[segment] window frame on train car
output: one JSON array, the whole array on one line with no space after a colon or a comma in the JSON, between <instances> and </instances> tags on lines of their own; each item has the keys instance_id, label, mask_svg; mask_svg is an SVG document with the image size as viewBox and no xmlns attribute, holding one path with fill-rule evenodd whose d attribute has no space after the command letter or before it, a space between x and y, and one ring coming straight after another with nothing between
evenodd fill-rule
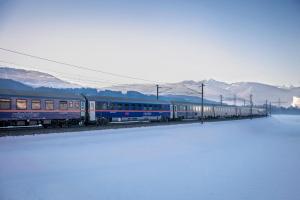
<instances>
[{"instance_id":1,"label":"window frame on train car","mask_svg":"<svg viewBox=\"0 0 300 200\"><path fill-rule=\"evenodd\" d=\"M74 105L73 101L68 101L68 108L73 108L74 106Z\"/></svg>"},{"instance_id":2,"label":"window frame on train car","mask_svg":"<svg viewBox=\"0 0 300 200\"><path fill-rule=\"evenodd\" d=\"M136 110L137 107L135 103L132 103L131 106L131 110Z\"/></svg>"},{"instance_id":3,"label":"window frame on train car","mask_svg":"<svg viewBox=\"0 0 300 200\"><path fill-rule=\"evenodd\" d=\"M124 110L129 110L129 103L125 103L124 106Z\"/></svg>"},{"instance_id":4,"label":"window frame on train car","mask_svg":"<svg viewBox=\"0 0 300 200\"><path fill-rule=\"evenodd\" d=\"M110 104L110 110L116 110L116 103L112 102Z\"/></svg>"},{"instance_id":5,"label":"window frame on train car","mask_svg":"<svg viewBox=\"0 0 300 200\"><path fill-rule=\"evenodd\" d=\"M117 110L122 110L122 103L117 103Z\"/></svg>"},{"instance_id":6,"label":"window frame on train car","mask_svg":"<svg viewBox=\"0 0 300 200\"><path fill-rule=\"evenodd\" d=\"M10 110L12 105L12 100L10 99L6 99L2 98L4 99L0 99L0 110ZM2 108L1 103L2 102L9 102L8 106L9 104L9 107L5 108Z\"/></svg>"},{"instance_id":7,"label":"window frame on train car","mask_svg":"<svg viewBox=\"0 0 300 200\"><path fill-rule=\"evenodd\" d=\"M68 110L68 101L61 101L63 100L59 101L59 110ZM65 105L67 106L65 107L66 106L62 107L62 105ZM62 103L63 103L64 104L62 104Z\"/></svg>"},{"instance_id":8,"label":"window frame on train car","mask_svg":"<svg viewBox=\"0 0 300 200\"><path fill-rule=\"evenodd\" d=\"M45 100L45 110L54 110L54 101L52 100ZM48 105L52 105L51 109L50 107L49 109Z\"/></svg>"},{"instance_id":9,"label":"window frame on train car","mask_svg":"<svg viewBox=\"0 0 300 200\"><path fill-rule=\"evenodd\" d=\"M96 104L96 110L108 110L108 102L97 101Z\"/></svg>"},{"instance_id":10,"label":"window frame on train car","mask_svg":"<svg viewBox=\"0 0 300 200\"><path fill-rule=\"evenodd\" d=\"M27 110L28 105L27 107L27 101L28 103L27 99L16 99L16 109L19 110ZM25 106L26 104L25 108L20 108L18 105L18 101L25 101Z\"/></svg>"},{"instance_id":11,"label":"window frame on train car","mask_svg":"<svg viewBox=\"0 0 300 200\"><path fill-rule=\"evenodd\" d=\"M161 104L157 104L157 110L159 111L163 110L162 109L161 110L162 106Z\"/></svg>"},{"instance_id":12,"label":"window frame on train car","mask_svg":"<svg viewBox=\"0 0 300 200\"><path fill-rule=\"evenodd\" d=\"M34 100L31 100L31 109L34 110L41 110L41 100L36 99L32 99ZM34 108L34 104L37 103L38 103L39 107L38 108Z\"/></svg>"},{"instance_id":13,"label":"window frame on train car","mask_svg":"<svg viewBox=\"0 0 300 200\"><path fill-rule=\"evenodd\" d=\"M78 110L80 109L80 101L74 101L74 108Z\"/></svg>"},{"instance_id":14,"label":"window frame on train car","mask_svg":"<svg viewBox=\"0 0 300 200\"><path fill-rule=\"evenodd\" d=\"M107 108L106 106L106 110L111 110L111 102L106 102Z\"/></svg>"},{"instance_id":15,"label":"window frame on train car","mask_svg":"<svg viewBox=\"0 0 300 200\"><path fill-rule=\"evenodd\" d=\"M146 110L150 110L150 105L148 104L146 104Z\"/></svg>"}]
</instances>

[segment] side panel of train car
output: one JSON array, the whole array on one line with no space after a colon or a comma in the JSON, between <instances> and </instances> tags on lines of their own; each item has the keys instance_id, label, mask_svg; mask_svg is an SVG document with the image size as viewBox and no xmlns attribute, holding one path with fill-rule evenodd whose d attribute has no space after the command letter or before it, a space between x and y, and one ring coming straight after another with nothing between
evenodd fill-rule
<instances>
[{"instance_id":1,"label":"side panel of train car","mask_svg":"<svg viewBox=\"0 0 300 200\"><path fill-rule=\"evenodd\" d=\"M20 96L15 95L15 96L10 95L0 94L0 126L15 125L29 125L44 124L42 125L50 124L57 120L57 122L65 121L69 121L73 123L77 123L84 119L85 111L85 103L84 99L78 98L58 98L49 96L28 96L24 95Z\"/></svg>"},{"instance_id":2,"label":"side panel of train car","mask_svg":"<svg viewBox=\"0 0 300 200\"><path fill-rule=\"evenodd\" d=\"M170 104L152 101L123 100L119 99L120 100L110 99L100 99L102 98L92 99L87 98L89 99L88 103L89 119L91 121L97 121L105 119L108 122L133 121L146 121L169 120L171 115L170 108Z\"/></svg>"},{"instance_id":3,"label":"side panel of train car","mask_svg":"<svg viewBox=\"0 0 300 200\"><path fill-rule=\"evenodd\" d=\"M201 105L197 104L187 103L176 102L172 102L172 119L176 120L177 119L198 119L200 116L201 118Z\"/></svg>"},{"instance_id":4,"label":"side panel of train car","mask_svg":"<svg viewBox=\"0 0 300 200\"><path fill-rule=\"evenodd\" d=\"M173 115L172 119L201 119L202 106L198 103L180 102L174 102L173 100L172 105L172 117ZM211 105L204 104L203 109L203 117L207 119L216 117L215 112L216 111L218 111L218 108L215 109L215 106Z\"/></svg>"},{"instance_id":5,"label":"side panel of train car","mask_svg":"<svg viewBox=\"0 0 300 200\"><path fill-rule=\"evenodd\" d=\"M224 118L245 117L250 116L251 114L254 116L259 116L266 115L266 110L263 108L257 108L253 107L252 109L252 113L251 112L251 108L249 107L232 106L228 105L210 105L204 104L203 109L203 116L205 119L214 118ZM176 120L177 119L201 119L201 104L197 103L181 102L175 102L173 101L171 106L172 114L172 119Z\"/></svg>"}]
</instances>

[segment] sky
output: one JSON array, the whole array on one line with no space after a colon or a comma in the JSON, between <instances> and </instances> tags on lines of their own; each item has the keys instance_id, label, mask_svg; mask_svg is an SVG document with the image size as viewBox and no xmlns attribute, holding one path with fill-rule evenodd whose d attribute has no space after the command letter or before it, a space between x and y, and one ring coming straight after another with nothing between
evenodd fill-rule
<instances>
[{"instance_id":1,"label":"sky","mask_svg":"<svg viewBox=\"0 0 300 200\"><path fill-rule=\"evenodd\" d=\"M253 81L276 85L289 85L300 86L300 0L261 0L241 1L237 0L211 1L179 1L175 0L171 1L134 1L130 0L118 1L67 1L63 0L41 1L26 0L21 1L9 0L0 0L0 47L48 58L89 68L149 80L154 83L165 82L177 82L185 80L193 80L214 79L227 82ZM112 84L133 83L147 83L147 81L118 77L106 74L38 60L0 50L0 65L10 66L18 68L31 69L49 73L63 79L91 86L104 86Z\"/></svg>"}]
</instances>

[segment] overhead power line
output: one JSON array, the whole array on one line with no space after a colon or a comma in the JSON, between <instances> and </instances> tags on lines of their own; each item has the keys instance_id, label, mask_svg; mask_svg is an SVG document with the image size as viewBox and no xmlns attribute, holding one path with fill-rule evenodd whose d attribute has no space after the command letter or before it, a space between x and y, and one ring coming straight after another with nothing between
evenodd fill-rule
<instances>
[{"instance_id":1,"label":"overhead power line","mask_svg":"<svg viewBox=\"0 0 300 200\"><path fill-rule=\"evenodd\" d=\"M125 75L114 73L104 71L95 69L88 67L72 64L60 61L47 58L34 55L18 51L13 50L0 47L0 50L24 56L30 57L36 59L42 60L58 64L72 67L80 69L87 70L100 73L105 74L112 76L120 77L124 78L137 80L154 83L159 83L156 81L145 79Z\"/></svg>"},{"instance_id":2,"label":"overhead power line","mask_svg":"<svg viewBox=\"0 0 300 200\"><path fill-rule=\"evenodd\" d=\"M104 84L102 83L111 84L122 84L117 82L111 80L107 80L103 79L99 80L100 79L95 80L95 79L90 77L86 77L84 78L81 74L77 74L73 76L67 73L60 72L51 69L50 72L54 73L60 76L70 79L72 79L72 82L77 81L82 82L99 83ZM23 65L12 62L7 61L3 60L0 60L1 63L4 63L9 64L15 66L22 67L20 66L27 68L31 70L35 68L27 65Z\"/></svg>"},{"instance_id":3,"label":"overhead power line","mask_svg":"<svg viewBox=\"0 0 300 200\"><path fill-rule=\"evenodd\" d=\"M183 86L187 89L191 91L195 94L200 94L201 96L202 93L198 91L188 87L187 86L183 84Z\"/></svg>"}]
</instances>

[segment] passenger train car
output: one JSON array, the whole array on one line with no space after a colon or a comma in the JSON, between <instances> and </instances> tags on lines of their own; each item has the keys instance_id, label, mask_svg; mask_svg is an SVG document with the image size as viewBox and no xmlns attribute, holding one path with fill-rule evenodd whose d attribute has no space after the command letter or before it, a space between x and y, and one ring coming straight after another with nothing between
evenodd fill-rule
<instances>
[{"instance_id":1,"label":"passenger train car","mask_svg":"<svg viewBox=\"0 0 300 200\"><path fill-rule=\"evenodd\" d=\"M169 119L171 114L170 106L169 102L162 101L158 101L139 99L118 98L95 96L87 96L86 99L88 103L88 110L89 122L95 122L99 124L104 124L108 122L134 121L165 121Z\"/></svg>"},{"instance_id":2,"label":"passenger train car","mask_svg":"<svg viewBox=\"0 0 300 200\"><path fill-rule=\"evenodd\" d=\"M85 100L82 96L70 94L55 94L31 92L22 91L0 90L0 126L6 126L35 125L40 124L46 126L50 125L77 124L83 121L85 117Z\"/></svg>"},{"instance_id":3,"label":"passenger train car","mask_svg":"<svg viewBox=\"0 0 300 200\"><path fill-rule=\"evenodd\" d=\"M203 107L203 118L205 119L218 118L234 118L251 116L255 117L256 116L260 116L267 115L266 110L265 108L260 107L240 106L226 105L208 104L204 104ZM201 114L201 103L184 102L172 101L171 106L173 110L172 115L172 119L201 119L202 115Z\"/></svg>"},{"instance_id":4,"label":"passenger train car","mask_svg":"<svg viewBox=\"0 0 300 200\"><path fill-rule=\"evenodd\" d=\"M0 126L8 126L35 125L40 124L46 127L52 125L87 124L92 124L103 125L110 122L112 123L134 121L165 121L174 120L197 119L201 119L201 103L170 101L149 100L141 99L118 98L98 96L88 96L63 93L57 94L53 94L22 91L0 90ZM204 119L217 118L230 118L260 116L267 115L265 108L260 107L247 107L209 104L204 104L203 109L203 115Z\"/></svg>"}]
</instances>

